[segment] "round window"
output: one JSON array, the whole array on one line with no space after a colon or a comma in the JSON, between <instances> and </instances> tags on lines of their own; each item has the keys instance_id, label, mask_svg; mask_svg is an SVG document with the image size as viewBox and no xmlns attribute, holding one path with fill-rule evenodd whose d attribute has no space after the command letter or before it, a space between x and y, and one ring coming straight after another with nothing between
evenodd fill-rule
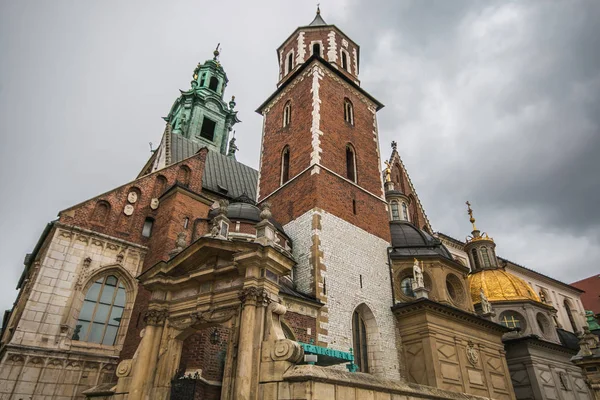
<instances>
[{"instance_id":1,"label":"round window","mask_svg":"<svg viewBox=\"0 0 600 400\"><path fill-rule=\"evenodd\" d=\"M446 289L449 296L452 301L459 304L463 303L465 298L465 292L463 288L463 284L461 282L460 278L453 274L448 274L446 280Z\"/></svg>"},{"instance_id":2,"label":"round window","mask_svg":"<svg viewBox=\"0 0 600 400\"><path fill-rule=\"evenodd\" d=\"M413 289L413 277L406 277L402 279L400 284L402 292L405 296L412 297L416 296L415 295Z\"/></svg>"}]
</instances>

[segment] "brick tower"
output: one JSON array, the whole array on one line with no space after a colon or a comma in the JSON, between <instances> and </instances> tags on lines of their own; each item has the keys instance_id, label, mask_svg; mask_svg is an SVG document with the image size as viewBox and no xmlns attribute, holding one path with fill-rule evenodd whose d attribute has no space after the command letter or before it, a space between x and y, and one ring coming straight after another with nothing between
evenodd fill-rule
<instances>
[{"instance_id":1,"label":"brick tower","mask_svg":"<svg viewBox=\"0 0 600 400\"><path fill-rule=\"evenodd\" d=\"M384 106L361 88L358 80L360 47L334 25L327 25L318 11L310 25L297 28L278 49L279 79L276 90L257 110L264 118L258 190L258 200L271 202L274 217L283 224L286 231L293 241L293 252L298 263L294 278L298 290L314 297L323 303L317 327L319 345L346 351L358 341L353 339L355 322L360 318L365 321L369 336L375 343L369 343L369 349L375 349L370 357L368 371L390 377L399 377L395 340L381 341L375 337L394 338L394 323L390 308L392 304L391 287L387 255L390 239L388 210L384 196L377 128L376 111Z\"/></svg>"}]
</instances>

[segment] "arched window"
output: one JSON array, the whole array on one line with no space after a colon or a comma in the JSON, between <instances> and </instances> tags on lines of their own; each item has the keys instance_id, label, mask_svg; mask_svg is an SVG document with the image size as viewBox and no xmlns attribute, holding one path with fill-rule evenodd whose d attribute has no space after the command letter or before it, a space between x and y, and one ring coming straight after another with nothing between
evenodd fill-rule
<instances>
[{"instance_id":1,"label":"arched window","mask_svg":"<svg viewBox=\"0 0 600 400\"><path fill-rule=\"evenodd\" d=\"M578 331L572 312L570 304L568 300L566 298L564 301L564 307L566 311L567 315L568 318L572 328L572 330L574 333Z\"/></svg>"},{"instance_id":2,"label":"arched window","mask_svg":"<svg viewBox=\"0 0 600 400\"><path fill-rule=\"evenodd\" d=\"M400 220L399 207L399 205L397 201L392 201L391 204L392 221L393 220Z\"/></svg>"},{"instance_id":3,"label":"arched window","mask_svg":"<svg viewBox=\"0 0 600 400\"><path fill-rule=\"evenodd\" d=\"M351 145L347 145L346 148L346 168L347 166L346 175L347 179L352 180L350 181L357 182L356 175L355 153Z\"/></svg>"},{"instance_id":4,"label":"arched window","mask_svg":"<svg viewBox=\"0 0 600 400\"><path fill-rule=\"evenodd\" d=\"M80 312L72 338L74 340L96 343L106 345L114 345L117 335L126 302L126 292L124 284L114 274L97 279L88 290Z\"/></svg>"},{"instance_id":5,"label":"arched window","mask_svg":"<svg viewBox=\"0 0 600 400\"><path fill-rule=\"evenodd\" d=\"M403 218L405 221L409 221L408 214L408 208L405 202L403 202L402 205L402 210Z\"/></svg>"},{"instance_id":6,"label":"arched window","mask_svg":"<svg viewBox=\"0 0 600 400\"><path fill-rule=\"evenodd\" d=\"M490 258L488 253L488 249L486 247L482 247L481 249L481 253L484 267L489 267L491 266L490 262Z\"/></svg>"},{"instance_id":7,"label":"arched window","mask_svg":"<svg viewBox=\"0 0 600 400\"><path fill-rule=\"evenodd\" d=\"M288 55L287 59L286 74L292 71L293 67L293 54L291 51Z\"/></svg>"},{"instance_id":8,"label":"arched window","mask_svg":"<svg viewBox=\"0 0 600 400\"><path fill-rule=\"evenodd\" d=\"M353 312L353 340L355 364L358 366L361 372L368 372L369 368L368 363L367 329L366 328L365 322L357 310Z\"/></svg>"},{"instance_id":9,"label":"arched window","mask_svg":"<svg viewBox=\"0 0 600 400\"><path fill-rule=\"evenodd\" d=\"M107 222L108 216L110 212L110 204L105 201L99 201L96 205L93 214L92 221L98 224L103 225Z\"/></svg>"},{"instance_id":10,"label":"arched window","mask_svg":"<svg viewBox=\"0 0 600 400\"><path fill-rule=\"evenodd\" d=\"M167 184L167 179L162 175L157 175L153 191L153 197L156 198L160 197L164 192L166 188Z\"/></svg>"},{"instance_id":11,"label":"arched window","mask_svg":"<svg viewBox=\"0 0 600 400\"><path fill-rule=\"evenodd\" d=\"M312 54L316 56L320 56L321 53L320 48L320 44L318 43L314 43L312 47Z\"/></svg>"},{"instance_id":12,"label":"arched window","mask_svg":"<svg viewBox=\"0 0 600 400\"><path fill-rule=\"evenodd\" d=\"M182 165L184 166L180 166L179 171L178 169L177 181L181 184L187 187L189 185L190 179L191 171L188 166Z\"/></svg>"},{"instance_id":13,"label":"arched window","mask_svg":"<svg viewBox=\"0 0 600 400\"><path fill-rule=\"evenodd\" d=\"M283 127L286 127L290 125L291 121L291 102L289 101L287 101L284 107L283 120Z\"/></svg>"},{"instance_id":14,"label":"arched window","mask_svg":"<svg viewBox=\"0 0 600 400\"><path fill-rule=\"evenodd\" d=\"M345 51L342 50L341 54L342 58L342 67L343 69L348 70L348 57Z\"/></svg>"},{"instance_id":15,"label":"arched window","mask_svg":"<svg viewBox=\"0 0 600 400\"><path fill-rule=\"evenodd\" d=\"M216 92L218 88L219 82L219 80L215 77L214 76L210 78L209 85L209 89L210 89Z\"/></svg>"},{"instance_id":16,"label":"arched window","mask_svg":"<svg viewBox=\"0 0 600 400\"><path fill-rule=\"evenodd\" d=\"M404 295L410 297L415 297L415 295L413 289L413 277L411 276L407 276L401 280L400 285L401 290Z\"/></svg>"},{"instance_id":17,"label":"arched window","mask_svg":"<svg viewBox=\"0 0 600 400\"><path fill-rule=\"evenodd\" d=\"M476 269L480 268L479 258L477 253L477 249L472 249L471 252L473 260L474 265L474 269Z\"/></svg>"},{"instance_id":18,"label":"arched window","mask_svg":"<svg viewBox=\"0 0 600 400\"><path fill-rule=\"evenodd\" d=\"M282 156L281 169L281 184L282 184L286 183L289 179L289 168L290 154L289 147L285 146L287 147L283 150Z\"/></svg>"},{"instance_id":19,"label":"arched window","mask_svg":"<svg viewBox=\"0 0 600 400\"><path fill-rule=\"evenodd\" d=\"M202 74L200 80L199 86L202 87L204 87L205 82L206 74Z\"/></svg>"},{"instance_id":20,"label":"arched window","mask_svg":"<svg viewBox=\"0 0 600 400\"><path fill-rule=\"evenodd\" d=\"M351 101L345 97L344 102L344 117L345 121L352 125L354 124L353 105Z\"/></svg>"},{"instance_id":21,"label":"arched window","mask_svg":"<svg viewBox=\"0 0 600 400\"><path fill-rule=\"evenodd\" d=\"M154 220L153 218L149 217L148 216L145 220L142 231L142 236L148 238L151 236Z\"/></svg>"}]
</instances>

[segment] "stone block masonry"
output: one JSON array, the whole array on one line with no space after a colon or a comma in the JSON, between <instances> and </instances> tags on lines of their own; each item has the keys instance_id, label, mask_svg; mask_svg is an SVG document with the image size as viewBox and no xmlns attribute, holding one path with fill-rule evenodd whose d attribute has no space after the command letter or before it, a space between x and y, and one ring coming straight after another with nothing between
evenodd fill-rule
<instances>
[{"instance_id":1,"label":"stone block masonry","mask_svg":"<svg viewBox=\"0 0 600 400\"><path fill-rule=\"evenodd\" d=\"M347 352L352 346L352 315L359 305L362 309L366 306L375 317L376 329L369 333L377 337L369 338L370 372L379 376L394 379L400 379L400 372L398 360L398 339L396 333L394 317L391 311L392 301L391 285L387 260L388 242L359 228L352 224L334 215L319 209L313 209L283 227L294 242L294 256L298 263L296 269L296 281L298 289L304 291L308 288L316 286L317 297L327 305L322 308L317 322L318 342L331 348ZM318 249L313 248L314 244L318 242ZM319 222L315 227L315 216Z\"/></svg>"}]
</instances>

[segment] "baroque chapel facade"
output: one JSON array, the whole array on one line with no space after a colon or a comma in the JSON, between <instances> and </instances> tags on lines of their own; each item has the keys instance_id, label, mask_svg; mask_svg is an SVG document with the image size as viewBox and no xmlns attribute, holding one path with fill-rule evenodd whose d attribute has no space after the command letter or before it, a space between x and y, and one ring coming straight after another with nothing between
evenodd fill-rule
<instances>
[{"instance_id":1,"label":"baroque chapel facade","mask_svg":"<svg viewBox=\"0 0 600 400\"><path fill-rule=\"evenodd\" d=\"M584 323L578 290L527 269L537 282L552 281L542 299L525 279L495 255L495 243L476 229L465 243L433 231L395 145L382 173L376 112L384 106L359 85L360 47L337 27L326 23L318 12L311 24L296 29L277 50L280 71L276 90L257 110L263 119L259 172L237 161L232 127L239 122L234 98L223 100L228 78L215 50L213 58L196 66L189 89L181 92L167 116L162 142L134 180L60 212L57 220L50 223L27 259L14 308L5 315L0 352L0 399L334 399L483 398L506 399L591 399L580 370L569 361L577 352L576 333ZM571 308L564 311L558 305L561 293L568 293ZM511 283L499 295L494 291L500 281Z\"/></svg>"}]
</instances>

